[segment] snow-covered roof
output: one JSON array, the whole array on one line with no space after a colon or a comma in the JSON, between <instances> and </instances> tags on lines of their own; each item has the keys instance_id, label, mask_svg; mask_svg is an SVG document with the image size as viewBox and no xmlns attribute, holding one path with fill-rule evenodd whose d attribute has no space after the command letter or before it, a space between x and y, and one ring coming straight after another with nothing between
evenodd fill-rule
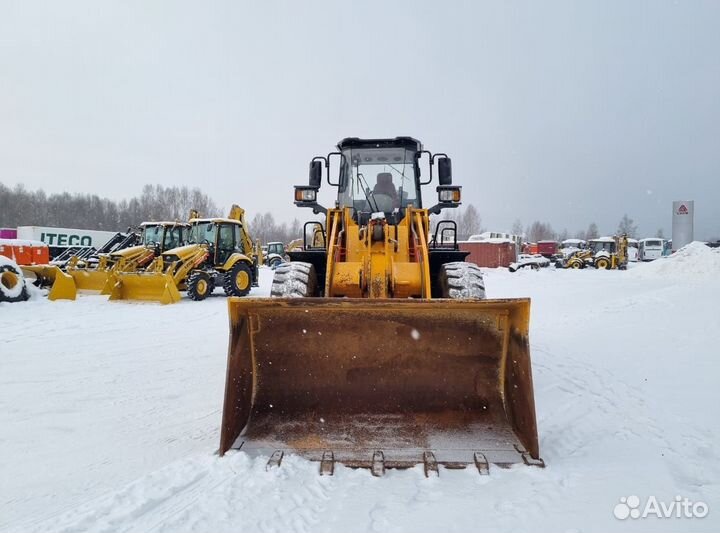
<instances>
[{"instance_id":1,"label":"snow-covered roof","mask_svg":"<svg viewBox=\"0 0 720 533\"><path fill-rule=\"evenodd\" d=\"M515 242L508 238L492 238L474 239L476 240L471 239L464 241L457 241L460 243L479 243L500 244L515 244Z\"/></svg>"},{"instance_id":2,"label":"snow-covered roof","mask_svg":"<svg viewBox=\"0 0 720 533\"><path fill-rule=\"evenodd\" d=\"M571 238L562 241L562 244L582 244L586 243L586 241L582 239Z\"/></svg>"},{"instance_id":3,"label":"snow-covered roof","mask_svg":"<svg viewBox=\"0 0 720 533\"><path fill-rule=\"evenodd\" d=\"M140 227L161 225L163 226L180 225L189 226L188 222L174 221L148 221L140 223Z\"/></svg>"},{"instance_id":4,"label":"snow-covered roof","mask_svg":"<svg viewBox=\"0 0 720 533\"><path fill-rule=\"evenodd\" d=\"M26 246L43 247L47 247L47 244L41 241L34 240L20 239L0 239L0 245L7 246Z\"/></svg>"}]
</instances>

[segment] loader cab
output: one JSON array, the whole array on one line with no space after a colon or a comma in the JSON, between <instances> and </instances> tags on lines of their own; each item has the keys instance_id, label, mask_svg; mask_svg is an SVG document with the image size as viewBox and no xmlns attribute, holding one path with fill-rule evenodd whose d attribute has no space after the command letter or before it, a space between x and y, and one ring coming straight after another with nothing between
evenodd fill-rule
<instances>
[{"instance_id":1,"label":"loader cab","mask_svg":"<svg viewBox=\"0 0 720 533\"><path fill-rule=\"evenodd\" d=\"M209 220L197 220L193 222L190 232L189 242L193 244L205 244L208 246L212 261L214 265L223 265L234 252L247 253L244 249L245 236L242 224L237 221L229 219L211 219Z\"/></svg>"},{"instance_id":2,"label":"loader cab","mask_svg":"<svg viewBox=\"0 0 720 533\"><path fill-rule=\"evenodd\" d=\"M421 186L431 183L433 176L433 168L437 162L438 182L437 190L439 202L429 209L430 213L439 213L442 209L458 207L460 203L460 186L452 186L451 159L444 153L432 154L423 148L419 141L410 137L397 137L389 139L370 139L346 138L338 143L336 152L313 158L310 164L309 185L295 187L295 204L300 207L311 207L315 213L326 213L327 209L317 203L317 194L321 185L324 165L328 183L337 187L336 208L350 208L353 217L359 225L365 225L372 217L381 214L391 223L399 223L409 209L423 208ZM429 167L427 182L421 179L421 168L424 164Z\"/></svg>"},{"instance_id":3,"label":"loader cab","mask_svg":"<svg viewBox=\"0 0 720 533\"><path fill-rule=\"evenodd\" d=\"M341 156L340 161L338 185L338 207L350 207L357 218L367 218L374 213L383 213L387 217L402 219L408 207L422 207L418 160L419 143L410 141L404 142L364 142L354 139L345 140L339 144Z\"/></svg>"},{"instance_id":4,"label":"loader cab","mask_svg":"<svg viewBox=\"0 0 720 533\"><path fill-rule=\"evenodd\" d=\"M187 242L189 230L189 225L187 224L166 222L168 223L146 223L142 225L142 244L147 247L155 247L158 252L163 252L183 245Z\"/></svg>"}]
</instances>

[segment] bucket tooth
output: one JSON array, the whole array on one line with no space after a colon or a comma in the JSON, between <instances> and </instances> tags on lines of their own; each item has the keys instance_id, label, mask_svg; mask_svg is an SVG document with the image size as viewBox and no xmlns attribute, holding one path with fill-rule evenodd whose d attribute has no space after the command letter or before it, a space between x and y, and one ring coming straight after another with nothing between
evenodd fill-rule
<instances>
[{"instance_id":1,"label":"bucket tooth","mask_svg":"<svg viewBox=\"0 0 720 533\"><path fill-rule=\"evenodd\" d=\"M434 454L430 451L426 451L423 455L425 477L435 477L439 476L438 464Z\"/></svg>"},{"instance_id":2,"label":"bucket tooth","mask_svg":"<svg viewBox=\"0 0 720 533\"><path fill-rule=\"evenodd\" d=\"M320 475L330 475L330 476L334 474L334 455L332 451L325 451L323 453L320 465Z\"/></svg>"},{"instance_id":3,"label":"bucket tooth","mask_svg":"<svg viewBox=\"0 0 720 533\"><path fill-rule=\"evenodd\" d=\"M266 471L268 471L275 467L280 467L284 454L284 452L280 450L275 450L268 460L266 466Z\"/></svg>"},{"instance_id":4,"label":"bucket tooth","mask_svg":"<svg viewBox=\"0 0 720 533\"><path fill-rule=\"evenodd\" d=\"M488 461L486 457L483 453L479 452L474 452L474 461L480 475L489 475L489 465Z\"/></svg>"},{"instance_id":5,"label":"bucket tooth","mask_svg":"<svg viewBox=\"0 0 720 533\"><path fill-rule=\"evenodd\" d=\"M544 460L541 458L533 458L531 454L525 449L521 446L515 445L516 450L520 453L524 463L529 466L534 466L544 468L545 466Z\"/></svg>"},{"instance_id":6,"label":"bucket tooth","mask_svg":"<svg viewBox=\"0 0 720 533\"><path fill-rule=\"evenodd\" d=\"M382 451L378 450L373 453L372 461L371 472L373 476L380 477L385 474L385 464L384 455Z\"/></svg>"}]
</instances>

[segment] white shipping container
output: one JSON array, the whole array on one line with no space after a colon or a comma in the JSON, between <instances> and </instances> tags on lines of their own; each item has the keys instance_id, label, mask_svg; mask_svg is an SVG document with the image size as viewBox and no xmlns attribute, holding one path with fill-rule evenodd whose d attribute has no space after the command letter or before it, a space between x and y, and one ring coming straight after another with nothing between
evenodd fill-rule
<instances>
[{"instance_id":1,"label":"white shipping container","mask_svg":"<svg viewBox=\"0 0 720 533\"><path fill-rule=\"evenodd\" d=\"M22 226L17 228L17 238L20 239L40 241L51 247L86 246L90 246L98 248L107 242L110 238L114 236L115 232L78 229L35 226Z\"/></svg>"}]
</instances>

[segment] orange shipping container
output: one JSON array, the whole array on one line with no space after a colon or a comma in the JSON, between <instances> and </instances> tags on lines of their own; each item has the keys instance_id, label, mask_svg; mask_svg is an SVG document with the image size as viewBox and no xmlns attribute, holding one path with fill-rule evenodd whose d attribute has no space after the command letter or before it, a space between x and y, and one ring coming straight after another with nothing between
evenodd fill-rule
<instances>
[{"instance_id":1,"label":"orange shipping container","mask_svg":"<svg viewBox=\"0 0 720 533\"><path fill-rule=\"evenodd\" d=\"M0 254L13 260L19 265L48 264L50 259L48 246L40 241L33 241L14 239L0 239Z\"/></svg>"},{"instance_id":2,"label":"orange shipping container","mask_svg":"<svg viewBox=\"0 0 720 533\"><path fill-rule=\"evenodd\" d=\"M475 263L480 266L489 268L506 267L517 260L516 253L516 245L511 242L473 241L458 242L459 250L470 252L465 261Z\"/></svg>"}]
</instances>

